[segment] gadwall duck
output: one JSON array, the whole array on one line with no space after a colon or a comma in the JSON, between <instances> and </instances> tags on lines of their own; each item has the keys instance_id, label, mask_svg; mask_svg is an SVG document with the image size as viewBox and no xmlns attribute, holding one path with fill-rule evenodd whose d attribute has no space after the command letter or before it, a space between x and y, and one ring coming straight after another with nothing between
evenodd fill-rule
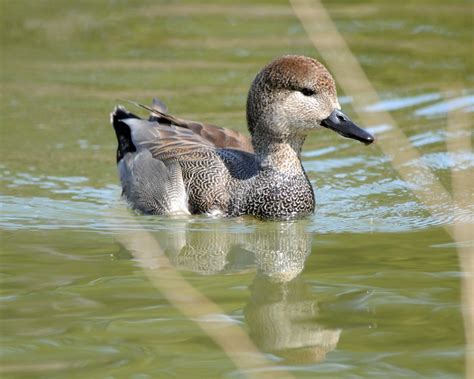
<instances>
[{"instance_id":1,"label":"gadwall duck","mask_svg":"<svg viewBox=\"0 0 474 379\"><path fill-rule=\"evenodd\" d=\"M151 109L151 117L147 121L129 112L122 106L116 107L110 117L118 139L117 162L124 196L135 209L147 214L203 214L229 216L250 215L266 219L289 219L312 214L315 208L314 192L301 163L300 152L307 134L320 130L321 126L335 131L343 136L369 144L374 141L373 136L356 126L340 109L333 78L324 66L313 58L289 55L278 58L263 68L253 81L247 99L247 123L251 138L234 131L210 125L184 120L170 115L162 102L156 99Z\"/></svg>"}]
</instances>

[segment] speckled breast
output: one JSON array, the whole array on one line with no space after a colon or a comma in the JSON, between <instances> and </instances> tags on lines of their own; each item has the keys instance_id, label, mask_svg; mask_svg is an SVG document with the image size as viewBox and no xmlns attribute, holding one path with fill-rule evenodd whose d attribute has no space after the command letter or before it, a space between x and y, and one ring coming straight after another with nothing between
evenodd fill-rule
<instances>
[{"instance_id":1,"label":"speckled breast","mask_svg":"<svg viewBox=\"0 0 474 379\"><path fill-rule=\"evenodd\" d=\"M248 214L267 219L289 219L301 217L313 213L315 208L315 202L314 193L310 183L305 175L287 176L280 172L273 170L268 170L259 174L252 182L248 190L234 193L230 201L231 215L237 215ZM246 193L246 197L242 199L241 192Z\"/></svg>"}]
</instances>

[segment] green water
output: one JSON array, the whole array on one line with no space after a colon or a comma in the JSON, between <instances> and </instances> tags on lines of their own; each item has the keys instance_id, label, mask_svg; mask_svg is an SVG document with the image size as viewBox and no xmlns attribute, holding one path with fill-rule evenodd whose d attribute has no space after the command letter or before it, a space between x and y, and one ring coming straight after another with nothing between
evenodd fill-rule
<instances>
[{"instance_id":1,"label":"green water","mask_svg":"<svg viewBox=\"0 0 474 379\"><path fill-rule=\"evenodd\" d=\"M146 103L158 95L176 115L245 131L245 95L256 71L277 55L292 53L319 57L287 2L234 2L80 1L1 1L1 226L1 377L24 378L237 378L281 371L298 378L464 378L465 335L461 310L461 272L455 244L443 227L452 224L456 218L442 207L434 216L416 198L376 145L367 147L327 131L308 137L302 156L314 188L319 208L313 217L292 223L262 222L247 218L221 220L202 217L175 220L116 212L123 207L114 161L115 138L108 117L119 97ZM474 167L472 151L447 152L446 142L472 138L468 132L446 133L447 111L459 110L468 116L474 110L471 2L423 1L393 2L326 1L325 5L383 101L367 105L366 112L389 110L441 182L451 191L451 171L465 174ZM123 236L145 229L187 282L221 308L221 314L209 316L207 323L231 323L245 332L266 358L268 365L247 371L238 368L220 346L149 280L140 258L130 252ZM357 120L350 105L355 94L339 94L343 108ZM391 125L363 125L379 136ZM472 209L458 209L458 217L469 219Z\"/></svg>"}]
</instances>

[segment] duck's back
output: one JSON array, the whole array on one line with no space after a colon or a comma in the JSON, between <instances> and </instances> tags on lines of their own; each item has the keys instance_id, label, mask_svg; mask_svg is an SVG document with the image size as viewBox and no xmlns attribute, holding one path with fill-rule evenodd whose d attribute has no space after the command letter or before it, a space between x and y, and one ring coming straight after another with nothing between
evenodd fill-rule
<instances>
[{"instance_id":1,"label":"duck's back","mask_svg":"<svg viewBox=\"0 0 474 379\"><path fill-rule=\"evenodd\" d=\"M200 213L231 215L239 213L234 205L236 196L240 203L246 198L251 186L252 178L258 174L258 165L255 155L251 152L233 148L217 147L215 142L205 138L189 128L155 120L150 121L141 119L120 107L116 109L112 115L112 120L119 143L117 158L124 195L134 208L149 214ZM238 146L236 139L240 134L232 131L230 137L222 138L223 129L206 126L208 134L212 131L211 139L219 139L222 146L226 138L231 141L231 145Z\"/></svg>"}]
</instances>

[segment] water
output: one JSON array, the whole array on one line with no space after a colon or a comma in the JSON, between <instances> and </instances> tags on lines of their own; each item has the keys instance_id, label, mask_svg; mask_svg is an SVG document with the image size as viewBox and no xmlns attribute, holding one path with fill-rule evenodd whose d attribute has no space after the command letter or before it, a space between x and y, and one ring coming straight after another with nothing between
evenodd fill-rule
<instances>
[{"instance_id":1,"label":"water","mask_svg":"<svg viewBox=\"0 0 474 379\"><path fill-rule=\"evenodd\" d=\"M122 378L215 377L240 378L246 375L289 374L298 378L460 378L464 376L465 330L462 317L461 286L463 275L456 249L467 244L453 241L445 229L457 221L472 222L472 202L452 209L441 203L429 210L411 191L413 184L402 180L376 144L367 147L327 131L309 137L304 147L303 162L316 193L318 208L313 217L293 222L263 222L251 218L223 219L203 217L173 218L142 216L126 210L121 200L114 160L115 140L107 117L119 97L147 103L155 95L163 99L174 114L244 131L245 94L255 73L276 55L291 53L318 56L289 5L283 2L240 5L180 2L159 5L155 1L2 2L1 182L1 363L4 378ZM462 2L453 4L429 0L399 9L386 0L375 4L343 1L326 5L337 25L379 93L381 102L365 106L368 114L390 111L422 158L408 162L409 166L428 165L446 188L452 192L452 173L465 177L474 167L473 151L463 148L448 152L447 146L473 139L469 128L447 129L449 111L471 119L474 106L472 80L470 5ZM248 338L258 350L244 354L242 360L263 359L264 366L241 366L221 347L215 335L225 337L228 329L245 333L233 342L236 347ZM189 300L193 307L182 306L180 295L169 283L184 283L175 278L182 278L217 307L208 312L205 303ZM396 126L385 124L364 125L380 138ZM342 107L358 121L351 109L355 94L340 94ZM469 199L469 187L462 195Z\"/></svg>"}]
</instances>

